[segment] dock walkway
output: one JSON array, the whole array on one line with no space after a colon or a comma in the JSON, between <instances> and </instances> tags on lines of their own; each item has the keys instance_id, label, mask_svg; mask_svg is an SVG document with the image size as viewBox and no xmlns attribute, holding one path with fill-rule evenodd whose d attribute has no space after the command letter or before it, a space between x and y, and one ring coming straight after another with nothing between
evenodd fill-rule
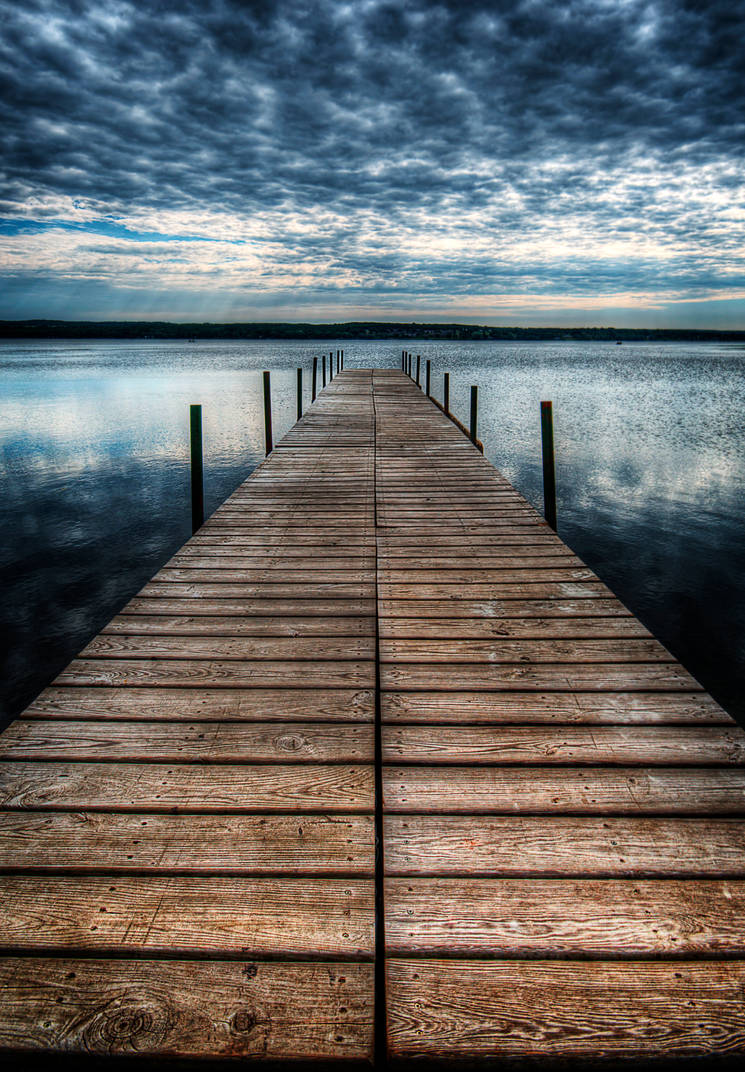
<instances>
[{"instance_id":1,"label":"dock walkway","mask_svg":"<svg viewBox=\"0 0 745 1072\"><path fill-rule=\"evenodd\" d=\"M745 1053L745 734L401 371L351 370L339 374L266 460L0 739L0 987L0 1047L6 1051L129 1053L159 1057L370 1060L384 1038L391 1059L675 1057Z\"/></svg>"}]
</instances>

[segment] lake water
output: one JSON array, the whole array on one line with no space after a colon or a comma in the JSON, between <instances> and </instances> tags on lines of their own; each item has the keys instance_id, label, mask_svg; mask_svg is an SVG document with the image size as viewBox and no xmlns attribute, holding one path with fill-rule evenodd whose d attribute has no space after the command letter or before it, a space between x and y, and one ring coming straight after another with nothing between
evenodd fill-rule
<instances>
[{"instance_id":1,"label":"lake water","mask_svg":"<svg viewBox=\"0 0 745 1072\"><path fill-rule=\"evenodd\" d=\"M531 502L541 508L539 400L554 400L560 534L739 721L745 722L745 530L742 520L745 497L745 349L734 344L488 343L370 343L330 340L326 342L0 342L0 483L2 498L0 563L4 596L0 610L3 655L2 720L7 723L54 676L190 535L188 406L203 403L206 509L212 512L263 457L261 369L272 369L275 441L295 420L295 368L309 369L313 356L344 346L346 367L399 367L403 347L432 360L432 393L442 398L442 371L451 372L451 410L467 421L469 385L480 385L479 430L487 455Z\"/></svg>"}]
</instances>

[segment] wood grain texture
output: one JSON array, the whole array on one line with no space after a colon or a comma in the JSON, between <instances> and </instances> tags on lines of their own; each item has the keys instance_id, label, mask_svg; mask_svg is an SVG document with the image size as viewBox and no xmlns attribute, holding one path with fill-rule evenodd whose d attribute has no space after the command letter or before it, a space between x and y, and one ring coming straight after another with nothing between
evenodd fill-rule
<instances>
[{"instance_id":1,"label":"wood grain texture","mask_svg":"<svg viewBox=\"0 0 745 1072\"><path fill-rule=\"evenodd\" d=\"M383 803L389 813L465 813L612 815L745 815L745 770L681 768L611 768L463 766L431 767L407 767L384 767L383 776Z\"/></svg>"},{"instance_id":2,"label":"wood grain texture","mask_svg":"<svg viewBox=\"0 0 745 1072\"><path fill-rule=\"evenodd\" d=\"M327 957L372 958L374 947L374 885L372 879L332 879L262 878L159 876L51 876L7 875L0 878L0 945L8 953L99 953L159 955Z\"/></svg>"},{"instance_id":3,"label":"wood grain texture","mask_svg":"<svg viewBox=\"0 0 745 1072\"><path fill-rule=\"evenodd\" d=\"M714 724L735 727L734 720L709 696L698 689L679 693L621 692L574 693L570 692L471 692L459 689L446 692L423 691L411 692L386 691L380 696L383 722L398 723L451 723L455 725L480 724L552 723L600 725L607 724L633 725L646 724Z\"/></svg>"},{"instance_id":4,"label":"wood grain texture","mask_svg":"<svg viewBox=\"0 0 745 1072\"><path fill-rule=\"evenodd\" d=\"M617 959L639 956L743 956L745 952L745 881L692 881L588 879L478 879L471 876L463 879L387 879L385 883L386 948L389 955L447 955L514 958L587 956Z\"/></svg>"},{"instance_id":5,"label":"wood grain texture","mask_svg":"<svg viewBox=\"0 0 745 1072\"><path fill-rule=\"evenodd\" d=\"M491 817L477 815L395 816L386 816L384 824L386 874L391 875L475 875L557 877L745 877L745 824L740 819L678 818L563 817L559 816Z\"/></svg>"},{"instance_id":6,"label":"wood grain texture","mask_svg":"<svg viewBox=\"0 0 745 1072\"><path fill-rule=\"evenodd\" d=\"M291 1059L371 1059L373 1043L373 970L370 964L176 961L16 958L0 960L0 985L4 993L0 1014L0 1049L31 1052L167 1057Z\"/></svg>"},{"instance_id":7,"label":"wood grain texture","mask_svg":"<svg viewBox=\"0 0 745 1072\"><path fill-rule=\"evenodd\" d=\"M606 962L584 963L409 960L393 958L387 962L388 1036L390 1054L397 1058L425 1057L562 1058L647 1058L708 1056L739 1053L745 1048L744 962Z\"/></svg>"},{"instance_id":8,"label":"wood grain texture","mask_svg":"<svg viewBox=\"0 0 745 1072\"><path fill-rule=\"evenodd\" d=\"M372 816L284 815L172 815L92 812L42 812L0 811L0 868L14 872L37 872L111 873L130 872L186 874L279 874L302 875L325 874L372 875L374 866L374 829Z\"/></svg>"},{"instance_id":9,"label":"wood grain texture","mask_svg":"<svg viewBox=\"0 0 745 1072\"><path fill-rule=\"evenodd\" d=\"M210 684L241 688L291 687L300 688L373 688L375 683L375 665L373 661L328 661L324 662L264 660L248 661L217 659L127 659L98 658L74 660L55 680L56 685L91 686L148 686L189 687Z\"/></svg>"},{"instance_id":10,"label":"wood grain texture","mask_svg":"<svg viewBox=\"0 0 745 1072\"><path fill-rule=\"evenodd\" d=\"M375 705L373 689L344 689L226 688L207 682L205 687L170 688L153 686L53 687L47 689L24 711L23 718L123 720L212 721L217 719L229 722L276 721L373 721Z\"/></svg>"},{"instance_id":11,"label":"wood grain texture","mask_svg":"<svg viewBox=\"0 0 745 1072\"><path fill-rule=\"evenodd\" d=\"M559 726L524 725L514 726L386 725L382 732L382 754L385 763L524 764L587 765L608 764L725 766L745 764L745 732L738 727L652 726L563 725ZM526 704L525 719L530 718L530 709Z\"/></svg>"},{"instance_id":12,"label":"wood grain texture","mask_svg":"<svg viewBox=\"0 0 745 1072\"><path fill-rule=\"evenodd\" d=\"M145 763L72 763L15 761L0 764L0 807L22 809L86 809L132 811L203 812L311 812L319 810L334 812L372 811L374 804L374 780L372 766L337 764L225 764L203 765Z\"/></svg>"},{"instance_id":13,"label":"wood grain texture","mask_svg":"<svg viewBox=\"0 0 745 1072\"><path fill-rule=\"evenodd\" d=\"M207 763L303 762L372 763L374 758L374 734L372 725L323 723L145 722L62 720L16 720L0 737L0 759L46 759L167 762L172 763L196 762Z\"/></svg>"}]
</instances>

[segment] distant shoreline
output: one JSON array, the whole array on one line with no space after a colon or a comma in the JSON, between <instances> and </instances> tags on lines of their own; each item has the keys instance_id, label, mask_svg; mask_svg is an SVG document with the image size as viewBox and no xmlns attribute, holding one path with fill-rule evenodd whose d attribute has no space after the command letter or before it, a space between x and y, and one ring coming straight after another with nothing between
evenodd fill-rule
<instances>
[{"instance_id":1,"label":"distant shoreline","mask_svg":"<svg viewBox=\"0 0 745 1072\"><path fill-rule=\"evenodd\" d=\"M212 323L181 323L160 321L75 321L37 320L0 320L0 339L110 339L199 340L286 339L309 340L397 340L444 341L453 340L476 341L680 341L745 342L745 330L654 329L599 327L538 327L492 326L453 323L355 322L318 324L282 322Z\"/></svg>"}]
</instances>

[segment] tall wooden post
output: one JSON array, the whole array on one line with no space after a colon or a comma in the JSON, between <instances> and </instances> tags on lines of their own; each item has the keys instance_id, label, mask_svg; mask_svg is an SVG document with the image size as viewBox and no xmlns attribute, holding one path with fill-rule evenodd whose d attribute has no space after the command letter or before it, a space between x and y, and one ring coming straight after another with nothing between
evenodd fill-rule
<instances>
[{"instance_id":1,"label":"tall wooden post","mask_svg":"<svg viewBox=\"0 0 745 1072\"><path fill-rule=\"evenodd\" d=\"M557 525L556 490L552 401L540 401L542 453L544 500L544 515L548 524L556 531Z\"/></svg>"},{"instance_id":2,"label":"tall wooden post","mask_svg":"<svg viewBox=\"0 0 745 1072\"><path fill-rule=\"evenodd\" d=\"M297 420L301 420L302 414L302 368L298 366L297 371Z\"/></svg>"},{"instance_id":3,"label":"tall wooden post","mask_svg":"<svg viewBox=\"0 0 745 1072\"><path fill-rule=\"evenodd\" d=\"M417 354L416 363L416 382L417 386L420 386L420 367L421 359L419 354Z\"/></svg>"},{"instance_id":4,"label":"tall wooden post","mask_svg":"<svg viewBox=\"0 0 745 1072\"><path fill-rule=\"evenodd\" d=\"M427 358L426 363L425 377L426 387L426 393L429 397L431 393L431 360Z\"/></svg>"},{"instance_id":5,"label":"tall wooden post","mask_svg":"<svg viewBox=\"0 0 745 1072\"><path fill-rule=\"evenodd\" d=\"M322 388L325 388L326 384L326 357L325 352L322 356Z\"/></svg>"},{"instance_id":6,"label":"tall wooden post","mask_svg":"<svg viewBox=\"0 0 745 1072\"><path fill-rule=\"evenodd\" d=\"M329 382L330 384L334 376L333 367L333 351L329 353Z\"/></svg>"},{"instance_id":7,"label":"tall wooden post","mask_svg":"<svg viewBox=\"0 0 745 1072\"><path fill-rule=\"evenodd\" d=\"M470 439L475 445L477 441L477 426L478 404L478 387L472 384L470 398Z\"/></svg>"},{"instance_id":8,"label":"tall wooden post","mask_svg":"<svg viewBox=\"0 0 745 1072\"><path fill-rule=\"evenodd\" d=\"M270 375L270 371L263 371L263 378L264 413L265 433L265 454L269 455L273 449L272 428L271 398Z\"/></svg>"},{"instance_id":9,"label":"tall wooden post","mask_svg":"<svg viewBox=\"0 0 745 1072\"><path fill-rule=\"evenodd\" d=\"M449 374L447 371L443 376L443 407L446 413L449 413L450 387L450 379Z\"/></svg>"},{"instance_id":10,"label":"tall wooden post","mask_svg":"<svg viewBox=\"0 0 745 1072\"><path fill-rule=\"evenodd\" d=\"M317 386L317 364L318 360L316 355L313 359L312 376L312 402L314 402L316 398Z\"/></svg>"},{"instance_id":11,"label":"tall wooden post","mask_svg":"<svg viewBox=\"0 0 745 1072\"><path fill-rule=\"evenodd\" d=\"M200 404L191 404L190 409L190 458L192 525L192 532L194 533L204 524L203 458L202 435L202 408Z\"/></svg>"}]
</instances>

